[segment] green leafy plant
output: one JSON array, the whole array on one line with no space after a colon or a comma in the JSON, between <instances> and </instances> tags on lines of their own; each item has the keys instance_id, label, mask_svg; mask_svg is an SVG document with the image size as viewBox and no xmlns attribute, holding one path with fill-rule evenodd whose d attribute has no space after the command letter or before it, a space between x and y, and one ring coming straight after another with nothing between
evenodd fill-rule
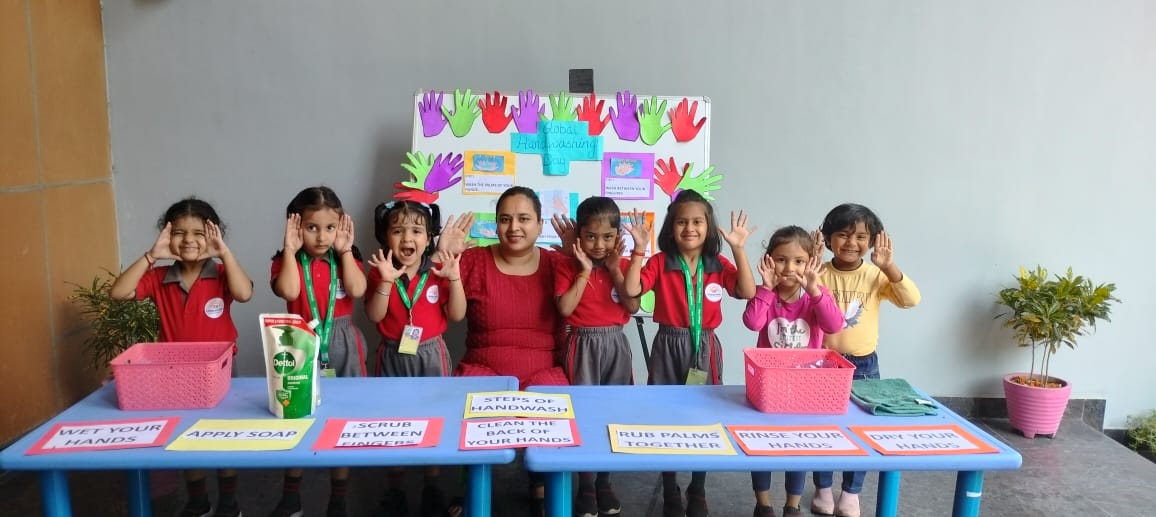
<instances>
[{"instance_id":1,"label":"green leafy plant","mask_svg":"<svg viewBox=\"0 0 1156 517\"><path fill-rule=\"evenodd\" d=\"M73 284L74 290L68 301L78 304L81 309L81 314L91 323L91 334L85 342L85 349L93 369L101 369L128 347L136 343L156 341L159 327L159 318L156 307L152 301L117 300L110 297L110 288L117 275L106 270L106 275L95 275L90 286Z\"/></svg>"},{"instance_id":2,"label":"green leafy plant","mask_svg":"<svg viewBox=\"0 0 1156 517\"><path fill-rule=\"evenodd\" d=\"M1140 416L1129 416L1127 420L1127 432L1126 430L1127 443L1130 448L1137 451L1156 451L1156 410L1152 410L1145 414Z\"/></svg>"},{"instance_id":3,"label":"green leafy plant","mask_svg":"<svg viewBox=\"0 0 1156 517\"><path fill-rule=\"evenodd\" d=\"M1032 366L1027 379L1013 379L1023 384L1042 387L1059 387L1049 376L1050 359L1063 346L1075 349L1077 338L1094 329L1098 320L1108 321L1112 302L1120 302L1113 295L1115 284L1096 284L1086 277L1074 276L1070 267L1064 276L1056 275L1050 278L1046 269L1038 266L1034 271L1021 268L1016 286L1003 289L998 293L997 303L1010 309L996 316L1005 319L1003 326L1013 330L1019 347L1032 348ZM1037 355L1040 367L1037 373ZM1042 348L1042 354L1037 354L1037 350Z\"/></svg>"}]
</instances>

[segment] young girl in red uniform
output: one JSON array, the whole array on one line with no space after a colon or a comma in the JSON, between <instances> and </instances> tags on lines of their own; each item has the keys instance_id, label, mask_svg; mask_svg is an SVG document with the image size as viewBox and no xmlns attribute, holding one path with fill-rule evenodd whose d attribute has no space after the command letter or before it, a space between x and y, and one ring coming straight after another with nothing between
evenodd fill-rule
<instances>
[{"instance_id":1,"label":"young girl in red uniform","mask_svg":"<svg viewBox=\"0 0 1156 517\"><path fill-rule=\"evenodd\" d=\"M648 384L721 384L722 364L721 344L714 332L722 321L721 306L724 291L738 299L750 299L755 293L755 285L744 247L746 240L754 230L746 228L747 214L731 214L731 229L728 233L719 228L711 204L694 190L683 190L669 206L657 240L660 251L642 265L651 230L638 212L631 216L629 230L635 243L630 264L625 276L626 296L637 297L652 288L656 294L653 318L660 328L652 342ZM685 512L686 517L705 517L708 513L705 495L705 472L695 472L687 489ZM675 472L663 472L664 516L683 516L684 508ZM730 246L735 264L720 254L720 235Z\"/></svg>"},{"instance_id":2,"label":"young girl in red uniform","mask_svg":"<svg viewBox=\"0 0 1156 517\"><path fill-rule=\"evenodd\" d=\"M160 234L150 249L121 273L111 287L110 296L116 299L152 299L157 306L160 319L159 341L236 341L237 331L230 314L232 301L245 302L252 297L252 282L224 242L224 232L218 215L208 203L195 198L186 198L170 206L158 223ZM181 517L206 517L214 514L205 487L205 470L189 470L184 473L189 497ZM235 497L236 470L223 469L218 472L218 502L215 515L231 517L241 514ZM157 260L173 259L172 265L154 267Z\"/></svg>"},{"instance_id":3,"label":"young girl in red uniform","mask_svg":"<svg viewBox=\"0 0 1156 517\"><path fill-rule=\"evenodd\" d=\"M365 308L368 318L375 323L383 338L377 353L375 375L389 377L448 376L450 372L450 357L442 336L448 321L460 321L465 317L466 301L459 269L459 257L445 251L438 253L439 265L431 261L433 238L438 234L440 218L437 205L424 205L411 201L395 201L379 205L375 210L375 236L383 248L376 251L369 260L371 289L367 296ZM447 511L444 496L439 486L439 467L427 467L421 501L421 516L438 516L459 513L460 503ZM387 473L387 492L382 503L383 514L391 516L408 516L408 505L403 487L404 471L397 467Z\"/></svg>"},{"instance_id":4,"label":"young girl in red uniform","mask_svg":"<svg viewBox=\"0 0 1156 517\"><path fill-rule=\"evenodd\" d=\"M621 256L625 246L619 234L620 209L612 199L604 197L590 197L577 206L578 242L573 245L574 259L560 262L556 270L554 283L557 308L567 327L564 352L563 367L572 385L628 385L633 383L631 350L622 328L639 306L639 298L624 296L624 272L630 262ZM608 473L599 471L596 480L592 472L579 473L579 486L575 504L575 515L579 517L594 517L619 514L621 506L610 485Z\"/></svg>"},{"instance_id":5,"label":"young girl in red uniform","mask_svg":"<svg viewBox=\"0 0 1156 517\"><path fill-rule=\"evenodd\" d=\"M291 200L286 209L286 222L283 247L272 259L270 281L274 293L285 300L287 311L301 316L311 322L321 339L320 363L324 376L356 377L365 375L364 339L352 320L353 300L365 294L366 279L362 270L360 253L354 245L354 227L351 217L343 211L339 198L329 187L319 186L304 189ZM299 469L286 469L282 497L271 515L275 517L297 517L301 515L300 485L303 471ZM334 468L331 472L331 491L327 514L332 517L346 515L345 495L349 472L349 468Z\"/></svg>"}]
</instances>

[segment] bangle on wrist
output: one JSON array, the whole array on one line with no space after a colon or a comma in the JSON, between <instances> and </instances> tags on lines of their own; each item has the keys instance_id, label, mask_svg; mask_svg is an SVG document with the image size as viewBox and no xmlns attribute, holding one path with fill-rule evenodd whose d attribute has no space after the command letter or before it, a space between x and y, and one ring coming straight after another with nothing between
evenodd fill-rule
<instances>
[{"instance_id":1,"label":"bangle on wrist","mask_svg":"<svg viewBox=\"0 0 1156 517\"><path fill-rule=\"evenodd\" d=\"M375 292L380 295L389 297L391 293L388 289L384 291L380 289L376 289Z\"/></svg>"},{"instance_id":2,"label":"bangle on wrist","mask_svg":"<svg viewBox=\"0 0 1156 517\"><path fill-rule=\"evenodd\" d=\"M645 250L641 250L635 249L632 252L632 256L641 257L645 257L645 254L646 256Z\"/></svg>"},{"instance_id":3,"label":"bangle on wrist","mask_svg":"<svg viewBox=\"0 0 1156 517\"><path fill-rule=\"evenodd\" d=\"M148 264L151 266L155 265L156 261L156 259L155 258L151 256L150 252L146 251L143 256Z\"/></svg>"},{"instance_id":4,"label":"bangle on wrist","mask_svg":"<svg viewBox=\"0 0 1156 517\"><path fill-rule=\"evenodd\" d=\"M451 278L447 280L450 282L457 282L461 280L461 278L459 277L457 278Z\"/></svg>"}]
</instances>

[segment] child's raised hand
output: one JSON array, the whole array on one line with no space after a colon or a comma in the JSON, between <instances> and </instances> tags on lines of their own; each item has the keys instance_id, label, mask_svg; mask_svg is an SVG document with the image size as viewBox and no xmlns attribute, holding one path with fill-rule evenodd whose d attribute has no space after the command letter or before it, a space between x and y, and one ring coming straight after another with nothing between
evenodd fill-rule
<instances>
[{"instance_id":1,"label":"child's raised hand","mask_svg":"<svg viewBox=\"0 0 1156 517\"><path fill-rule=\"evenodd\" d=\"M761 261L758 262L757 268L762 278L763 286L768 289L773 291L777 286L780 280L779 276L776 274L773 259L768 255L764 255Z\"/></svg>"},{"instance_id":2,"label":"child's raised hand","mask_svg":"<svg viewBox=\"0 0 1156 517\"><path fill-rule=\"evenodd\" d=\"M394 267L392 256L392 250L386 253L379 249L367 260L369 265L377 270L383 281L391 283L395 282L402 275L403 271Z\"/></svg>"},{"instance_id":3,"label":"child's raised hand","mask_svg":"<svg viewBox=\"0 0 1156 517\"><path fill-rule=\"evenodd\" d=\"M172 222L168 222L160 232L150 251L148 253L154 261L160 259L178 259L170 250Z\"/></svg>"},{"instance_id":4,"label":"child's raised hand","mask_svg":"<svg viewBox=\"0 0 1156 517\"><path fill-rule=\"evenodd\" d=\"M222 257L227 254L229 250L225 242L219 226L208 220L205 224L205 236L208 244L206 252L201 258L217 258Z\"/></svg>"},{"instance_id":5,"label":"child's raised hand","mask_svg":"<svg viewBox=\"0 0 1156 517\"><path fill-rule=\"evenodd\" d=\"M436 260L440 263L440 267L434 269L434 274L439 277L454 280L460 279L460 255L455 255L446 251L439 251L436 255Z\"/></svg>"},{"instance_id":6,"label":"child's raised hand","mask_svg":"<svg viewBox=\"0 0 1156 517\"><path fill-rule=\"evenodd\" d=\"M890 267L894 264L893 257L892 243L890 238L886 231L882 231L877 235L873 251L871 255L871 259L874 264L881 269L886 269Z\"/></svg>"},{"instance_id":7,"label":"child's raised hand","mask_svg":"<svg viewBox=\"0 0 1156 517\"><path fill-rule=\"evenodd\" d=\"M351 251L355 240L354 227L352 219L349 214L343 214L338 226L334 242L334 247L338 255Z\"/></svg>"},{"instance_id":8,"label":"child's raised hand","mask_svg":"<svg viewBox=\"0 0 1156 517\"><path fill-rule=\"evenodd\" d=\"M612 278L622 274L621 263L621 259L625 252L626 244L621 234L616 236L614 248L614 254L606 257L603 261L603 265L612 276Z\"/></svg>"},{"instance_id":9,"label":"child's raised hand","mask_svg":"<svg viewBox=\"0 0 1156 517\"><path fill-rule=\"evenodd\" d=\"M283 249L292 255L299 251L303 245L303 238L300 224L301 218L300 214L294 213L289 215L286 221L286 226L283 244Z\"/></svg>"},{"instance_id":10,"label":"child's raised hand","mask_svg":"<svg viewBox=\"0 0 1156 517\"><path fill-rule=\"evenodd\" d=\"M574 256L582 267L582 272L589 273L593 270L593 264L590 258L581 248L577 243L573 243L571 246Z\"/></svg>"},{"instance_id":11,"label":"child's raised hand","mask_svg":"<svg viewBox=\"0 0 1156 517\"><path fill-rule=\"evenodd\" d=\"M822 260L819 256L812 255L802 275L803 283L808 294L814 296L819 294L818 285L819 279L823 272L824 266Z\"/></svg>"},{"instance_id":12,"label":"child's raised hand","mask_svg":"<svg viewBox=\"0 0 1156 517\"><path fill-rule=\"evenodd\" d=\"M652 230L652 224L648 224L644 214L635 209L628 218L627 224L627 230L633 239L635 251L645 251L650 241L650 234Z\"/></svg>"},{"instance_id":13,"label":"child's raised hand","mask_svg":"<svg viewBox=\"0 0 1156 517\"><path fill-rule=\"evenodd\" d=\"M748 215L741 209L737 216L732 210L731 215L731 228L730 232L724 231L720 226L719 231L724 240L732 247L743 247L747 239L753 232L757 230L757 227L747 228Z\"/></svg>"},{"instance_id":14,"label":"child's raised hand","mask_svg":"<svg viewBox=\"0 0 1156 517\"><path fill-rule=\"evenodd\" d=\"M438 237L437 246L438 251L446 251L454 255L459 255L467 249L474 245L473 241L467 239L470 229L474 222L474 215L471 211L461 215L456 220L452 214L447 220L445 226Z\"/></svg>"},{"instance_id":15,"label":"child's raised hand","mask_svg":"<svg viewBox=\"0 0 1156 517\"><path fill-rule=\"evenodd\" d=\"M552 245L551 247L556 251L568 254L577 243L577 226L575 220L565 216L555 213L551 218L550 222L554 230L561 240L561 245Z\"/></svg>"},{"instance_id":16,"label":"child's raised hand","mask_svg":"<svg viewBox=\"0 0 1156 517\"><path fill-rule=\"evenodd\" d=\"M813 243L811 254L812 257L818 257L821 262L825 248L825 239L821 229L815 229L811 235Z\"/></svg>"}]
</instances>

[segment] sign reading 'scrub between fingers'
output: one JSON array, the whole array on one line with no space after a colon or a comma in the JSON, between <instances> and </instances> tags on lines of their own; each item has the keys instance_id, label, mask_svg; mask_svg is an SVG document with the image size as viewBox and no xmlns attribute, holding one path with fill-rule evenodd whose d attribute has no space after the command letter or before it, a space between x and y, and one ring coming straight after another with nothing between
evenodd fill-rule
<instances>
[{"instance_id":1,"label":"sign reading 'scrub between fingers'","mask_svg":"<svg viewBox=\"0 0 1156 517\"><path fill-rule=\"evenodd\" d=\"M698 426L630 425L608 424L612 451L619 453L642 454L728 455L737 454L721 424Z\"/></svg>"},{"instance_id":2,"label":"sign reading 'scrub between fingers'","mask_svg":"<svg viewBox=\"0 0 1156 517\"><path fill-rule=\"evenodd\" d=\"M505 391L503 392L489 392L469 393L467 397L464 418L517 417L574 419L574 414L569 394L552 394L516 391Z\"/></svg>"},{"instance_id":3,"label":"sign reading 'scrub between fingers'","mask_svg":"<svg viewBox=\"0 0 1156 517\"><path fill-rule=\"evenodd\" d=\"M364 419L331 419L327 420L319 438L313 443L313 450L326 450L356 448L434 447L439 443L443 422L441 417L404 419L398 418Z\"/></svg>"}]
</instances>

